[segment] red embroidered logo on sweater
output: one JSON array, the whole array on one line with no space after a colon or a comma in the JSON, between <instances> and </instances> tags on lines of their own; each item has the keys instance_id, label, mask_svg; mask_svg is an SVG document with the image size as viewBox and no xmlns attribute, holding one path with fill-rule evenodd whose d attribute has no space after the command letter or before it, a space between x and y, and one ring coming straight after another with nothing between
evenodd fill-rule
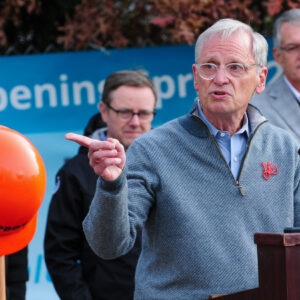
<instances>
[{"instance_id":1,"label":"red embroidered logo on sweater","mask_svg":"<svg viewBox=\"0 0 300 300\"><path fill-rule=\"evenodd\" d=\"M263 177L265 180L269 180L271 177L271 175L275 175L278 174L278 168L277 166L273 164L272 165L270 161L266 163L262 162L263 170L264 168L263 173Z\"/></svg>"}]
</instances>

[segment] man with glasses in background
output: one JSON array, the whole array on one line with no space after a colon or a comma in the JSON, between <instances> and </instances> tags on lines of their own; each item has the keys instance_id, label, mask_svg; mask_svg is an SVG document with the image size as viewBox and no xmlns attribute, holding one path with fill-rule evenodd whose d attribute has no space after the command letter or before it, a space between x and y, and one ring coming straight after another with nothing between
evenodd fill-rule
<instances>
[{"instance_id":1,"label":"man with glasses in background","mask_svg":"<svg viewBox=\"0 0 300 300\"><path fill-rule=\"evenodd\" d=\"M82 228L82 222L88 211L96 186L97 176L89 165L86 148L81 147L78 154L67 162L59 171L56 177L56 190L51 200L49 211L44 244L46 264L55 288L61 300L133 300L135 266L140 252L140 237L138 237L132 249L126 254L112 260L103 260L95 255L85 239ZM105 141L113 138L118 139L126 150L135 139L150 130L157 98L155 88L149 78L139 71L120 71L112 74L106 79L102 96L102 100L99 105L101 116L108 127L97 129L89 136L94 139Z\"/></svg>"},{"instance_id":2,"label":"man with glasses in background","mask_svg":"<svg viewBox=\"0 0 300 300\"><path fill-rule=\"evenodd\" d=\"M195 49L195 62L193 66L194 86L198 96L191 112L152 130L133 142L125 155L122 145L117 140L102 142L71 133L65 137L89 148L90 163L96 173L100 176L89 212L83 223L86 238L96 253L103 258L109 259L124 255L133 247L136 238L142 231L142 248L135 275L135 300L177 300L188 299L207 300L210 294L225 294L258 287L257 251L254 242L254 232L283 232L285 227L300 226L300 159L295 139L287 132L270 124L249 102L254 92L260 93L264 90L267 73L267 43L263 36L253 31L250 26L232 19L224 19L218 21L199 36Z\"/></svg>"},{"instance_id":3,"label":"man with glasses in background","mask_svg":"<svg viewBox=\"0 0 300 300\"><path fill-rule=\"evenodd\" d=\"M267 86L266 90L261 94L255 96L251 102L260 109L267 119L275 125L290 131L297 139L300 146L300 9L293 9L284 12L275 22L273 30L273 39L274 43L273 54L276 61L283 69L283 74L273 82Z\"/></svg>"}]
</instances>

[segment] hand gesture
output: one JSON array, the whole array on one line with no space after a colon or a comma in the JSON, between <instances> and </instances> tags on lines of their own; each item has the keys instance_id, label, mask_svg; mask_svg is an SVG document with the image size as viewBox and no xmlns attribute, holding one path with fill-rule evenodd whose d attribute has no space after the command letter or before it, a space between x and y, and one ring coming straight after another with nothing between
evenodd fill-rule
<instances>
[{"instance_id":1,"label":"hand gesture","mask_svg":"<svg viewBox=\"0 0 300 300\"><path fill-rule=\"evenodd\" d=\"M85 147L89 148L88 156L90 165L94 170L94 172L104 180L109 181L113 181L119 177L125 165L126 157L124 148L122 144L116 139L108 138L107 141L101 141L77 134L73 133L69 133L65 135L65 139L73 141Z\"/></svg>"}]
</instances>

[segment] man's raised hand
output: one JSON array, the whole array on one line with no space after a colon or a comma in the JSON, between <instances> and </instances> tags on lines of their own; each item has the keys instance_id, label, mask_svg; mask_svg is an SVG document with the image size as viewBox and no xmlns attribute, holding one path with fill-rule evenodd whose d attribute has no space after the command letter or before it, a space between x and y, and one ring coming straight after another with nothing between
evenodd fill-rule
<instances>
[{"instance_id":1,"label":"man's raised hand","mask_svg":"<svg viewBox=\"0 0 300 300\"><path fill-rule=\"evenodd\" d=\"M116 139L108 138L107 141L101 141L97 140L81 135L73 133L67 133L64 137L68 140L73 141L85 147L89 148L88 156L89 158L89 162L95 173L107 181L113 181L119 177L125 165L126 157L124 148L122 144Z\"/></svg>"}]
</instances>

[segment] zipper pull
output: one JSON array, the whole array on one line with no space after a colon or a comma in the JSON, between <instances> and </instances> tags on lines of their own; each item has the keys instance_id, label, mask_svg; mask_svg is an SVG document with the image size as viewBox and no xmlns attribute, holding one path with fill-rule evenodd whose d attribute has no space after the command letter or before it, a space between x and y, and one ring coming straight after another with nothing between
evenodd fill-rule
<instances>
[{"instance_id":1,"label":"zipper pull","mask_svg":"<svg viewBox=\"0 0 300 300\"><path fill-rule=\"evenodd\" d=\"M240 184L238 180L237 182L237 185L242 196L246 196L246 192L245 191Z\"/></svg>"}]
</instances>

